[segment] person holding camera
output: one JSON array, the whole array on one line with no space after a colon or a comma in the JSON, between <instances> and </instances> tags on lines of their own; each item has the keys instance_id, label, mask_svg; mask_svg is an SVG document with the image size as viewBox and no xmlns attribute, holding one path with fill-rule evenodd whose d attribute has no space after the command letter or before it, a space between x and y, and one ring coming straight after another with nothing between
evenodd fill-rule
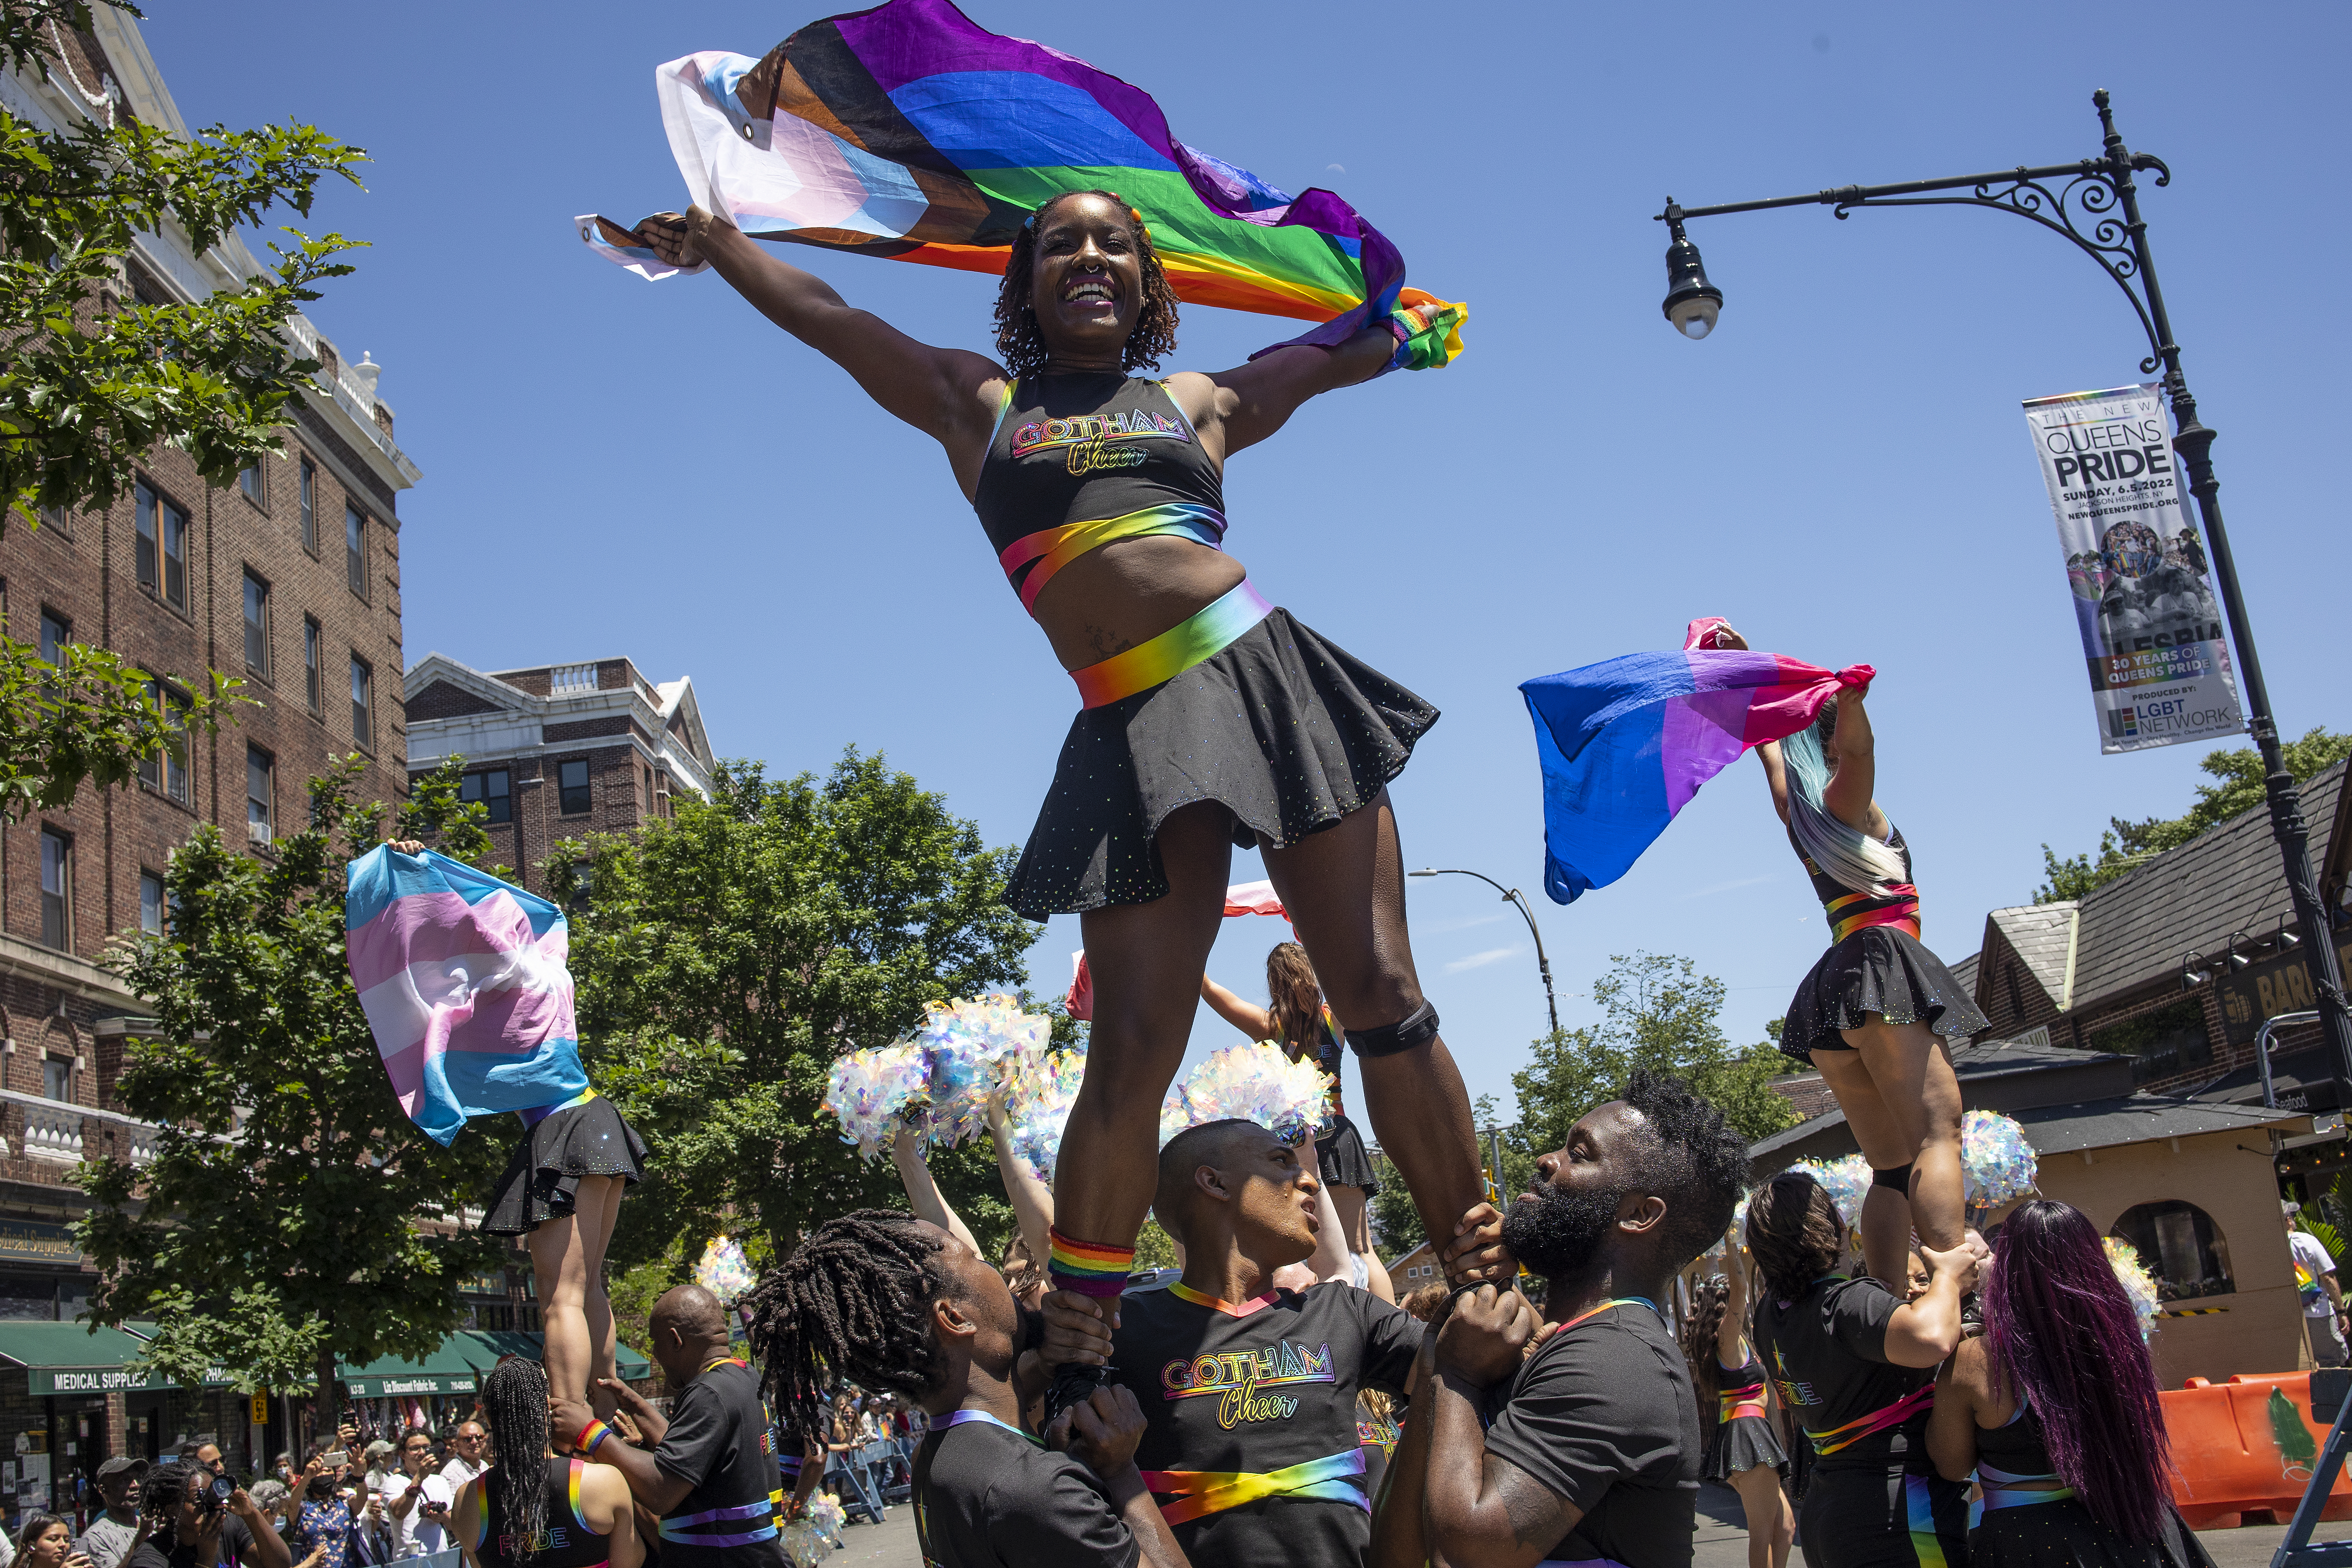
<instances>
[{"instance_id":1,"label":"person holding camera","mask_svg":"<svg viewBox=\"0 0 2352 1568\"><path fill-rule=\"evenodd\" d=\"M405 1558L439 1552L454 1543L446 1531L456 1490L446 1478L439 1473L430 1433L425 1427L411 1426L400 1436L399 1469L386 1478L382 1493L385 1512L394 1526L394 1557Z\"/></svg>"},{"instance_id":2,"label":"person holding camera","mask_svg":"<svg viewBox=\"0 0 2352 1568\"><path fill-rule=\"evenodd\" d=\"M173 1463L152 1470L142 1483L140 1507L146 1519L146 1535L125 1556L123 1568L292 1568L292 1553L249 1494L233 1478L215 1476L203 1467Z\"/></svg>"}]
</instances>

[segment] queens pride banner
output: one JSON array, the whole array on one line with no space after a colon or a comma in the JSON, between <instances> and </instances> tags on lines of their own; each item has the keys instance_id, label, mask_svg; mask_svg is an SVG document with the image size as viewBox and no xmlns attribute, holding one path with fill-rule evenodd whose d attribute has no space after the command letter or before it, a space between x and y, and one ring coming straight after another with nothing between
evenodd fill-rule
<instances>
[{"instance_id":1,"label":"queens pride banner","mask_svg":"<svg viewBox=\"0 0 2352 1568\"><path fill-rule=\"evenodd\" d=\"M579 1060L565 916L553 903L435 852L408 857L384 844L351 863L347 874L347 961L395 1096L418 1127L446 1147L471 1117L552 1107L585 1092L589 1082Z\"/></svg>"},{"instance_id":2,"label":"queens pride banner","mask_svg":"<svg viewBox=\"0 0 2352 1568\"><path fill-rule=\"evenodd\" d=\"M2090 677L2103 752L2120 752L2240 734L2245 730L2206 555L2189 518L2159 384L2154 383L2030 400L2023 406L2055 515L2077 626Z\"/></svg>"}]
</instances>

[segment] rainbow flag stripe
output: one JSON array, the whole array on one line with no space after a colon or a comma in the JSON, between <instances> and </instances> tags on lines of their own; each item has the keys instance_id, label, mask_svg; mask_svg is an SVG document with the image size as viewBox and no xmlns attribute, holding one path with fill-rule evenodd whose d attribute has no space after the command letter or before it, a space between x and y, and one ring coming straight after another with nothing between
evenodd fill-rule
<instances>
[{"instance_id":1,"label":"rainbow flag stripe","mask_svg":"<svg viewBox=\"0 0 2352 1568\"><path fill-rule=\"evenodd\" d=\"M1242 168L1175 141L1157 103L1143 90L1046 46L986 32L947 0L891 0L803 26L761 58L707 50L660 65L655 76L669 143L693 199L753 237L987 274L1001 274L1020 226L1048 197L1079 189L1111 188L1143 213L1172 287L1182 300L1322 323L1291 342L1337 345L1371 323L1388 323L1399 305L1439 303L1403 284L1406 269L1397 248L1334 193L1317 188L1294 198ZM599 253L650 279L674 273L623 226L593 215L574 220L581 239ZM1434 319L1406 319L1400 364L1442 365L1460 350L1460 307L1447 307Z\"/></svg>"},{"instance_id":2,"label":"rainbow flag stripe","mask_svg":"<svg viewBox=\"0 0 2352 1568\"><path fill-rule=\"evenodd\" d=\"M1274 1496L1348 1502L1370 1512L1370 1505L1360 1480L1366 1467L1361 1446L1344 1452L1266 1473L1168 1471L1142 1471L1142 1478L1150 1491L1176 1500L1160 1505L1164 1521L1171 1526Z\"/></svg>"},{"instance_id":3,"label":"rainbow flag stripe","mask_svg":"<svg viewBox=\"0 0 2352 1568\"><path fill-rule=\"evenodd\" d=\"M1811 723L1826 700L1846 686L1866 686L1875 672L1866 664L1834 672L1771 653L1688 648L1626 656L1520 684L1534 723L1544 786L1547 893L1560 904L1620 879L1706 781L1753 746L1784 738Z\"/></svg>"},{"instance_id":4,"label":"rainbow flag stripe","mask_svg":"<svg viewBox=\"0 0 2352 1568\"><path fill-rule=\"evenodd\" d=\"M1087 1295L1115 1297L1123 1291L1134 1258L1133 1247L1120 1247L1070 1237L1057 1228L1050 1228L1049 1275L1056 1285Z\"/></svg>"},{"instance_id":5,"label":"rainbow flag stripe","mask_svg":"<svg viewBox=\"0 0 2352 1568\"><path fill-rule=\"evenodd\" d=\"M1100 708L1159 685L1216 655L1264 619L1274 608L1246 580L1167 631L1100 662L1069 672L1079 689L1084 709Z\"/></svg>"},{"instance_id":6,"label":"rainbow flag stripe","mask_svg":"<svg viewBox=\"0 0 2352 1568\"><path fill-rule=\"evenodd\" d=\"M406 857L382 844L347 867L346 963L401 1108L429 1136L446 1147L472 1117L512 1111L531 1115L593 1098L578 1052L565 916L553 903L435 852Z\"/></svg>"}]
</instances>

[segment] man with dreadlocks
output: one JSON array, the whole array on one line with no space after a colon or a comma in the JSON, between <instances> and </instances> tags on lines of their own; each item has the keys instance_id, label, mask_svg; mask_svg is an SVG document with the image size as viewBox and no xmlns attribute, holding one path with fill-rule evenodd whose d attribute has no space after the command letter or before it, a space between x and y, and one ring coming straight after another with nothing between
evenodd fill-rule
<instances>
[{"instance_id":1,"label":"man with dreadlocks","mask_svg":"<svg viewBox=\"0 0 2352 1568\"><path fill-rule=\"evenodd\" d=\"M931 1419L915 1458L913 1497L922 1556L934 1568L1188 1568L1186 1558L1159 1517L1133 1458L1144 1423L1133 1397L1123 1389L1099 1388L1049 1429L1063 1452L1053 1452L1023 1429L1013 1369L1024 1326L1020 1310L1001 1276L969 1246L938 1226L898 1211L865 1209L818 1226L751 1294L749 1337L788 1420L814 1431L834 1392L845 1385L914 1396Z\"/></svg>"},{"instance_id":2,"label":"man with dreadlocks","mask_svg":"<svg viewBox=\"0 0 2352 1568\"><path fill-rule=\"evenodd\" d=\"M1484 1194L1467 1093L1418 981L1406 927L1400 842L1387 787L1438 715L1433 707L1269 604L1223 547L1223 469L1233 454L1273 437L1306 401L1411 363L1410 344L1447 306L1380 307L1369 325L1331 347L1290 343L1223 373L1140 376L1174 348L1178 305L1142 215L1112 191L1056 194L1033 213L1012 244L995 312L1003 360L917 342L702 209L649 218L635 232L669 264L708 263L776 324L843 365L884 408L938 439L1021 602L1038 622L1082 698L1045 803L1004 899L1028 919L1078 911L1096 992L1087 1077L1065 1132L1050 1270L1060 1287L1108 1302L1122 1291L1155 1187L1158 1110L1189 1042L1202 973L1221 923L1233 848L1256 847L1349 1042L1361 1058L1368 1110L1433 1237L1451 1237ZM1059 1367L1049 1409L1084 1399L1100 1370Z\"/></svg>"},{"instance_id":3,"label":"man with dreadlocks","mask_svg":"<svg viewBox=\"0 0 2352 1568\"><path fill-rule=\"evenodd\" d=\"M550 1401L551 1436L578 1454L620 1469L635 1498L660 1519L658 1551L664 1568L782 1568L785 1559L778 1540L783 1509L779 1464L757 1377L746 1362L732 1355L727 1312L716 1297L698 1284L674 1287L656 1301L647 1320L652 1358L662 1369L674 1398L667 1418L638 1394L615 1382L606 1385L642 1431L646 1448L624 1441L584 1404L556 1390Z\"/></svg>"}]
</instances>

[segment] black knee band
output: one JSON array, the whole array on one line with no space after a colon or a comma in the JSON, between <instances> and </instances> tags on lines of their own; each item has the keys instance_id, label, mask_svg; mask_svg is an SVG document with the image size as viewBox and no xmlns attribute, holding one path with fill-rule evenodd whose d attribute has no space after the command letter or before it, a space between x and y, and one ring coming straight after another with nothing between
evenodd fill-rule
<instances>
[{"instance_id":1,"label":"black knee band","mask_svg":"<svg viewBox=\"0 0 2352 1568\"><path fill-rule=\"evenodd\" d=\"M1908 1197L1908 1191L1914 1167L1911 1163L1900 1167L1874 1170L1871 1182L1874 1186L1887 1188Z\"/></svg>"},{"instance_id":2,"label":"black knee band","mask_svg":"<svg viewBox=\"0 0 2352 1568\"><path fill-rule=\"evenodd\" d=\"M1438 1014L1427 1000L1399 1023L1373 1028L1346 1031L1346 1040L1360 1058L1382 1058L1427 1044L1437 1037L1440 1030Z\"/></svg>"}]
</instances>

